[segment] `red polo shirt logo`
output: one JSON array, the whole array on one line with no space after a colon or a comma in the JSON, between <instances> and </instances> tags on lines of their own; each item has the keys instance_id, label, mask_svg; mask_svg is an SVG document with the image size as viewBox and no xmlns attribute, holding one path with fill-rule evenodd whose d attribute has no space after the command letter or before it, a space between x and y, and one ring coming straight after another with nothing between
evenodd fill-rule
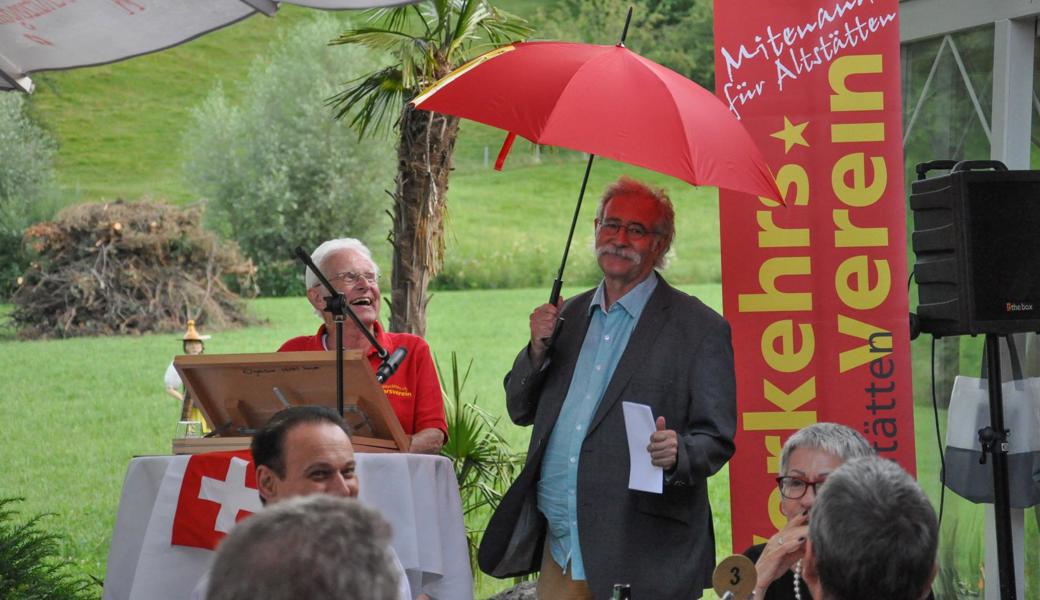
<instances>
[{"instance_id":1,"label":"red polo shirt logo","mask_svg":"<svg viewBox=\"0 0 1040 600\"><path fill-rule=\"evenodd\" d=\"M235 523L261 508L250 451L245 451L208 453L191 456L182 479L172 530L171 544L213 550Z\"/></svg>"}]
</instances>

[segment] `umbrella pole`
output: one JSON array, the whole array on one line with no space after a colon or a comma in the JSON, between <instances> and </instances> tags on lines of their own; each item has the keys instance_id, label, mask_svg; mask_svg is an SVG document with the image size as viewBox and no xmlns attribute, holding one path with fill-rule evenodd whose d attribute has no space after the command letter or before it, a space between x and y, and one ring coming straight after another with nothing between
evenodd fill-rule
<instances>
[{"instance_id":1,"label":"umbrella pole","mask_svg":"<svg viewBox=\"0 0 1040 600\"><path fill-rule=\"evenodd\" d=\"M555 306L558 302L563 282L563 275L576 225L595 155L590 153L571 224L560 267L550 295L549 303ZM633 12L633 7L629 7L623 31L618 46L624 46ZM560 319L552 337L554 341L562 325L562 319Z\"/></svg>"},{"instance_id":2,"label":"umbrella pole","mask_svg":"<svg viewBox=\"0 0 1040 600\"><path fill-rule=\"evenodd\" d=\"M549 301L550 304L555 305L558 303L563 283L563 275L568 257L570 248L580 211L595 155L590 153L580 190L579 195L572 219L562 259L557 276L554 282Z\"/></svg>"}]
</instances>

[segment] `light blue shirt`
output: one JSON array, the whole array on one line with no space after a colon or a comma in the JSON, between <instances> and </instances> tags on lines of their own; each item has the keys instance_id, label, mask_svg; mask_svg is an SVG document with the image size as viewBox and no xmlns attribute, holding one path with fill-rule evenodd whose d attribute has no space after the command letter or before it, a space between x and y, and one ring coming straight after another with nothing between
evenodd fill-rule
<instances>
[{"instance_id":1,"label":"light blue shirt","mask_svg":"<svg viewBox=\"0 0 1040 600\"><path fill-rule=\"evenodd\" d=\"M567 572L568 564L572 580L585 580L585 574L578 534L577 505L578 472L581 449L589 424L602 398L639 318L658 282L656 274L652 271L650 275L606 310L603 283L597 288L588 309L591 314L589 325L561 411L549 439L543 459L537 490L538 508L547 518L549 547L553 559Z\"/></svg>"}]
</instances>

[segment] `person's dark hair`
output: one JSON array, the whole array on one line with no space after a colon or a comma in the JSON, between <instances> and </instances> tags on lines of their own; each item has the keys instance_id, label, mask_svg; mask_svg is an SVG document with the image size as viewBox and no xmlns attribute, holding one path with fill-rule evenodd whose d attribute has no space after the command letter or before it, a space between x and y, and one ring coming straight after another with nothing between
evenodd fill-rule
<instances>
[{"instance_id":1,"label":"person's dark hair","mask_svg":"<svg viewBox=\"0 0 1040 600\"><path fill-rule=\"evenodd\" d=\"M206 596L208 600L294 600L298 598L321 600L365 599L370 600L397 600L400 593L399 570L395 567L390 548L391 530L389 524L375 511L354 500L318 494L310 496L292 498L257 513L237 525L219 547L212 568Z\"/></svg>"},{"instance_id":2,"label":"person's dark hair","mask_svg":"<svg viewBox=\"0 0 1040 600\"><path fill-rule=\"evenodd\" d=\"M201 340L182 340L182 349L184 354L188 353L189 344L198 344L204 351L205 347L205 343Z\"/></svg>"},{"instance_id":3,"label":"person's dark hair","mask_svg":"<svg viewBox=\"0 0 1040 600\"><path fill-rule=\"evenodd\" d=\"M300 424L328 422L339 427L350 437L349 429L341 417L332 409L322 406L293 406L277 413L253 436L250 447L255 467L264 466L268 467L280 478L285 478L284 441L289 431Z\"/></svg>"},{"instance_id":4,"label":"person's dark hair","mask_svg":"<svg viewBox=\"0 0 1040 600\"><path fill-rule=\"evenodd\" d=\"M849 460L828 477L812 509L809 535L813 550L813 564L821 587L828 598L835 600L920 600L932 578L938 548L938 522L931 504L914 480L894 462L877 457L862 457Z\"/></svg>"}]
</instances>

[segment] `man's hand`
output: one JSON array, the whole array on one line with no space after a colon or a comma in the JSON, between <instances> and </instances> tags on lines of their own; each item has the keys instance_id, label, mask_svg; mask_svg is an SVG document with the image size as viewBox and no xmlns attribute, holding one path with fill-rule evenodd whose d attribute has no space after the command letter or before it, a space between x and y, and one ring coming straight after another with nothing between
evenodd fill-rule
<instances>
[{"instance_id":1,"label":"man's hand","mask_svg":"<svg viewBox=\"0 0 1040 600\"><path fill-rule=\"evenodd\" d=\"M438 454L440 451L445 441L444 434L441 430L434 428L427 428L412 435L410 441L409 453L424 454Z\"/></svg>"},{"instance_id":2,"label":"man's hand","mask_svg":"<svg viewBox=\"0 0 1040 600\"><path fill-rule=\"evenodd\" d=\"M530 328L531 332L530 351L530 358L536 366L543 362L548 348L547 342L551 337L555 327L563 300L561 296L556 306L546 303L536 308L530 315Z\"/></svg>"},{"instance_id":3,"label":"man's hand","mask_svg":"<svg viewBox=\"0 0 1040 600\"><path fill-rule=\"evenodd\" d=\"M650 443L647 448L651 456L653 465L660 467L667 471L673 469L677 462L678 437L676 431L664 428L666 427L664 416L659 416L656 420L656 431L650 436Z\"/></svg>"}]
</instances>

